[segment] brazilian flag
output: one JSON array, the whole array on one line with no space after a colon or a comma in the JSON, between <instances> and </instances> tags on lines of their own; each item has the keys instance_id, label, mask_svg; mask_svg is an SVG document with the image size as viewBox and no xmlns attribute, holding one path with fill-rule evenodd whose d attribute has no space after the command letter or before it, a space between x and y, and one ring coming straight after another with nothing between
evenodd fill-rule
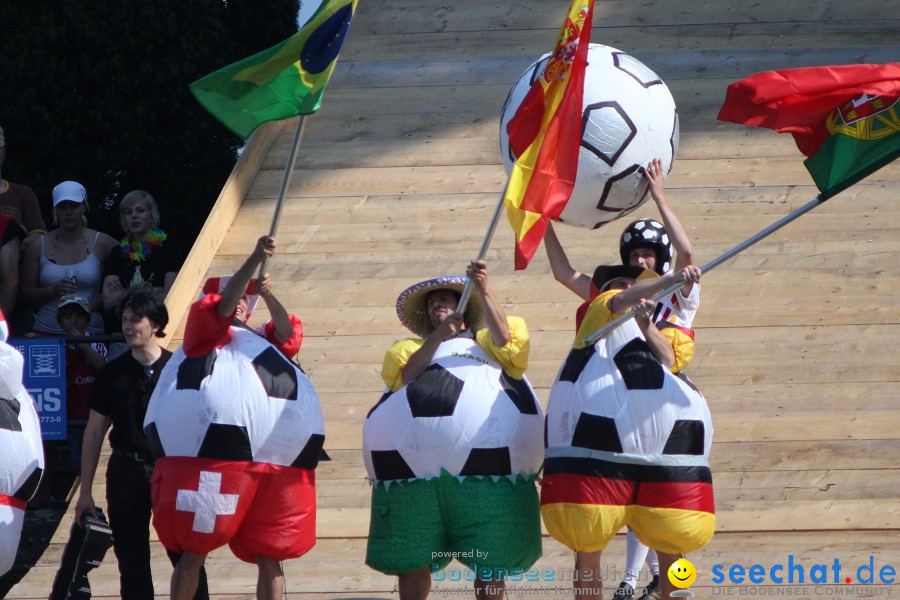
<instances>
[{"instance_id":1,"label":"brazilian flag","mask_svg":"<svg viewBox=\"0 0 900 600\"><path fill-rule=\"evenodd\" d=\"M324 0L318 10L298 32L280 44L216 71L191 84L190 90L201 105L233 132L246 140L261 123L315 113L320 107L322 96L349 28L358 0Z\"/></svg>"}]
</instances>

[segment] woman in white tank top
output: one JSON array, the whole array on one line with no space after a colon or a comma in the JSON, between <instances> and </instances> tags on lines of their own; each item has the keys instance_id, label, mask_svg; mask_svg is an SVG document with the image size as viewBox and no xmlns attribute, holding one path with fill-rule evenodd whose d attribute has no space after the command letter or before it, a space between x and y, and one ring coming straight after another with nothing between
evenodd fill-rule
<instances>
[{"instance_id":1,"label":"woman in white tank top","mask_svg":"<svg viewBox=\"0 0 900 600\"><path fill-rule=\"evenodd\" d=\"M59 227L40 237L40 242L30 244L22 264L22 278L21 284L23 301L35 310L34 331L40 334L65 335L56 318L57 306L60 297L66 294L76 294L83 297L93 307L98 296L104 263L116 243L113 238L103 233L87 228L85 215L88 209L85 188L74 181L65 181L53 189L54 222ZM103 323L99 313L94 311L87 332L93 334L103 333Z\"/></svg>"}]
</instances>

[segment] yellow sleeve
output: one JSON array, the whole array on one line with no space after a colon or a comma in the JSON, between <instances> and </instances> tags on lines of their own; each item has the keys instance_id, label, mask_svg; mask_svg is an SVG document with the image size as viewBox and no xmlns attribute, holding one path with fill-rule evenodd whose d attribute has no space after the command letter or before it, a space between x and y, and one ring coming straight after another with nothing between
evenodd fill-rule
<instances>
[{"instance_id":1,"label":"yellow sleeve","mask_svg":"<svg viewBox=\"0 0 900 600\"><path fill-rule=\"evenodd\" d=\"M676 327L663 327L660 331L666 338L670 340L675 356L675 361L670 370L674 373L679 372L688 366L694 354L694 342L691 337Z\"/></svg>"},{"instance_id":2,"label":"yellow sleeve","mask_svg":"<svg viewBox=\"0 0 900 600\"><path fill-rule=\"evenodd\" d=\"M422 346L425 340L419 339L408 338L396 341L386 353L383 362L381 373L383 379L386 386L393 392L403 387L402 372L410 357L414 353Z\"/></svg>"},{"instance_id":3,"label":"yellow sleeve","mask_svg":"<svg viewBox=\"0 0 900 600\"><path fill-rule=\"evenodd\" d=\"M573 347L577 349L585 348L584 339L598 330L613 320L614 316L608 306L608 302L612 297L621 292L621 290L616 289L604 292L595 297L591 302L576 334L575 342Z\"/></svg>"},{"instance_id":4,"label":"yellow sleeve","mask_svg":"<svg viewBox=\"0 0 900 600\"><path fill-rule=\"evenodd\" d=\"M521 379L527 369L530 349L530 340L525 320L519 317L508 316L507 320L509 335L509 342L500 348L494 343L489 328L481 329L476 334L476 341L492 359L499 363L505 372L516 379Z\"/></svg>"}]
</instances>

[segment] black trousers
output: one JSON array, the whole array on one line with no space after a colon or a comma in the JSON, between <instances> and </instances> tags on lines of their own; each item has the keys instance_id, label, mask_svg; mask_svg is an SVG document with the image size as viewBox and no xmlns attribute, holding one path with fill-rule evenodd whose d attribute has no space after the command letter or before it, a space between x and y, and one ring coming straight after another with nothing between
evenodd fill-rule
<instances>
[{"instance_id":1,"label":"black trousers","mask_svg":"<svg viewBox=\"0 0 900 600\"><path fill-rule=\"evenodd\" d=\"M151 516L150 481L154 463L138 461L130 457L114 454L110 456L106 475L107 485L107 512L114 539L114 551L118 561L122 600L154 600L154 593L150 563L149 531ZM193 600L208 600L208 590L205 569L201 569L198 588ZM170 561L176 565L180 555L167 551Z\"/></svg>"}]
</instances>

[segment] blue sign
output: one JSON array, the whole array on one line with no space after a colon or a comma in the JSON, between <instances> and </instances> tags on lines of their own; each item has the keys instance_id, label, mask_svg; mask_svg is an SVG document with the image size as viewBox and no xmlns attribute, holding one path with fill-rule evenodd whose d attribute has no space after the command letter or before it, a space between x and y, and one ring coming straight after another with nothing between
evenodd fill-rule
<instances>
[{"instance_id":1,"label":"blue sign","mask_svg":"<svg viewBox=\"0 0 900 600\"><path fill-rule=\"evenodd\" d=\"M42 436L43 440L66 440L66 402L65 347L62 338L46 338L15 339L8 341L24 356L23 384L36 401L41 425Z\"/></svg>"}]
</instances>

